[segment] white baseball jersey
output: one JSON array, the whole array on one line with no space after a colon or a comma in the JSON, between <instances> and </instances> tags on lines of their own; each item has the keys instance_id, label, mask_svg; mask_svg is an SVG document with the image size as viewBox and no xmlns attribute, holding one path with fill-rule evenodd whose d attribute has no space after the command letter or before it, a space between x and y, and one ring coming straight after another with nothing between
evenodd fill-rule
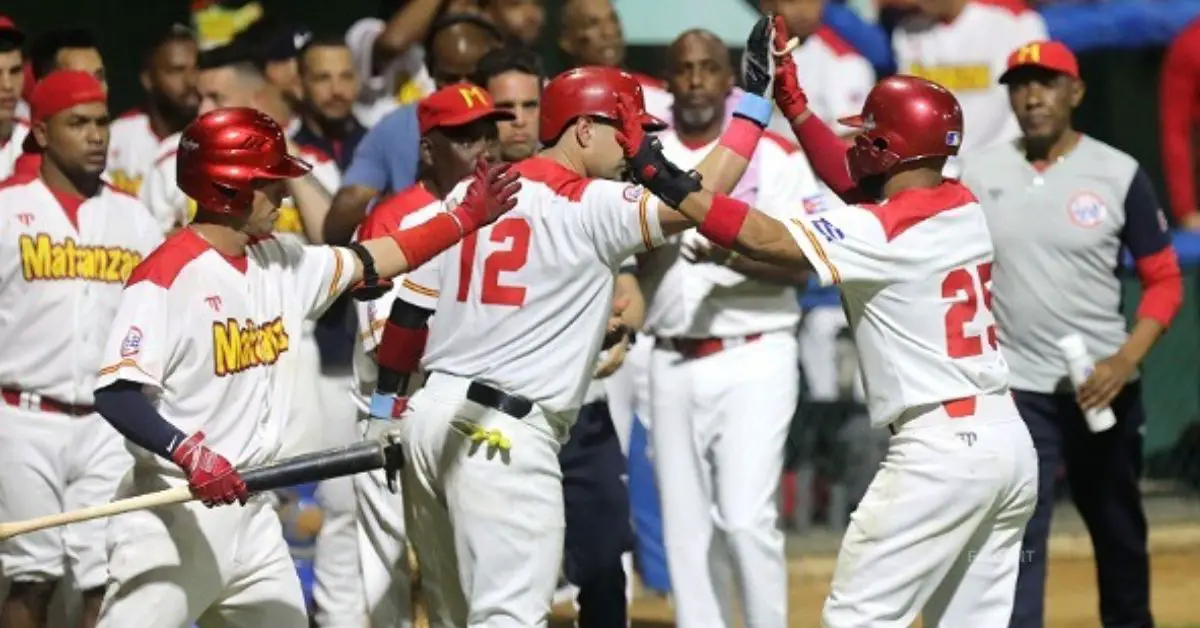
<instances>
[{"instance_id":1,"label":"white baseball jersey","mask_svg":"<svg viewBox=\"0 0 1200 628\"><path fill-rule=\"evenodd\" d=\"M121 115L112 122L106 171L109 181L118 188L134 196L138 196L143 180L153 167L160 152L160 146L165 138L158 136L151 127L149 116L138 108Z\"/></svg>"},{"instance_id":2,"label":"white baseball jersey","mask_svg":"<svg viewBox=\"0 0 1200 628\"><path fill-rule=\"evenodd\" d=\"M866 96L875 84L874 70L868 61L829 28L823 26L792 53L797 69L799 83L808 96L811 111L839 134L848 133L851 129L837 123L837 119L861 113ZM771 121L770 129L789 139L795 139L789 123L778 111Z\"/></svg>"},{"instance_id":3,"label":"white baseball jersey","mask_svg":"<svg viewBox=\"0 0 1200 628\"><path fill-rule=\"evenodd\" d=\"M1005 69L1008 55L1019 47L1031 41L1049 39L1042 16L1024 5L998 0L969 0L958 17L948 23L920 16L905 21L893 32L892 43L900 74L915 75L935 82L949 89L961 103L964 117L963 153L1018 138L1019 130L1004 87L997 81Z\"/></svg>"},{"instance_id":4,"label":"white baseball jersey","mask_svg":"<svg viewBox=\"0 0 1200 628\"><path fill-rule=\"evenodd\" d=\"M366 302L355 301L359 331L359 345L353 364L356 382L353 397L361 412L368 412L370 400L378 375L377 363L370 356L378 347L394 301L401 286L407 284L409 289L406 300L431 311L436 308L438 293L434 290L427 290L415 284L404 274L393 279L393 288L379 298ZM355 240L362 241L383 236L397 229L415 226L435 216L444 204L420 184L416 184L376 205L358 229Z\"/></svg>"},{"instance_id":5,"label":"white baseball jersey","mask_svg":"<svg viewBox=\"0 0 1200 628\"><path fill-rule=\"evenodd\" d=\"M997 345L995 322L991 309L992 244L983 211L972 193L956 181L947 181L935 189L909 189L877 205L843 206L817 215L800 217L785 222L825 286L838 285L858 350L872 423L879 427L893 422L906 408L1007 390L1009 369Z\"/></svg>"},{"instance_id":6,"label":"white baseball jersey","mask_svg":"<svg viewBox=\"0 0 1200 628\"><path fill-rule=\"evenodd\" d=\"M19 120L15 122L12 134L7 142L0 144L0 182L8 179L13 173L14 164L23 151L22 143L29 132L29 126L23 121Z\"/></svg>"},{"instance_id":7,"label":"white baseball jersey","mask_svg":"<svg viewBox=\"0 0 1200 628\"><path fill-rule=\"evenodd\" d=\"M0 189L0 206L5 216L0 226L0 346L5 347L0 359L0 385L34 393L63 403L85 405L92 404L96 370L101 362L101 351L121 298L122 287L140 261L162 242L162 237L149 213L132 197L106 186L96 196L85 199L63 192L51 191L39 177L12 177Z\"/></svg>"},{"instance_id":8,"label":"white baseball jersey","mask_svg":"<svg viewBox=\"0 0 1200 628\"><path fill-rule=\"evenodd\" d=\"M270 461L280 447L294 387L310 385L293 376L295 353L290 351L293 339L298 339L305 319L318 317L349 285L355 260L347 249L301 245L294 240L269 237L253 241L243 257L226 257L214 249L194 229L180 229L136 268L124 291L104 349L97 389L123 379L155 388L155 405L164 418L187 434L203 430L211 447L238 468ZM136 452L146 461L172 471L174 466L143 451Z\"/></svg>"},{"instance_id":9,"label":"white baseball jersey","mask_svg":"<svg viewBox=\"0 0 1200 628\"><path fill-rule=\"evenodd\" d=\"M669 238L669 244L642 256L639 262L639 278L647 300L645 331L660 337L734 337L772 331L794 329L799 321L799 308L794 288L754 281L731 269L712 264L694 264L681 257L681 247L708 241L694 229ZM822 194L809 164L799 147L768 131L757 146L747 170L731 195L782 221L805 212L803 208L823 206ZM673 129L659 134L665 156L684 170L696 167L718 142L698 146L686 145Z\"/></svg>"},{"instance_id":10,"label":"white baseball jersey","mask_svg":"<svg viewBox=\"0 0 1200 628\"><path fill-rule=\"evenodd\" d=\"M589 385L612 305L615 275L622 262L633 253L650 249L664 242L656 199L639 187L613 181L586 179L548 158L536 157L515 164L523 185L515 209L410 274L400 288L399 296L416 304L427 303L431 293L439 294L422 365L427 372L442 372L487 383L538 403L547 413L562 413L550 419L559 429L571 423ZM448 197L447 206L462 198L469 181L462 182Z\"/></svg>"},{"instance_id":11,"label":"white baseball jersey","mask_svg":"<svg viewBox=\"0 0 1200 628\"><path fill-rule=\"evenodd\" d=\"M178 226L187 224L193 219L196 209L196 204L181 191L176 183L176 157L181 134L175 134L162 141L152 169L146 177L140 193L140 198L156 218L165 233ZM300 146L300 157L313 166L312 174L328 193L335 194L340 184L340 173L335 162L327 155L309 147ZM284 199L274 228L277 233L289 233L303 237L303 223L299 211L290 199Z\"/></svg>"},{"instance_id":12,"label":"white baseball jersey","mask_svg":"<svg viewBox=\"0 0 1200 628\"><path fill-rule=\"evenodd\" d=\"M383 68L376 68L373 62L373 49L375 41L385 28L386 22L377 18L362 18L351 25L346 34L346 42L352 54L357 72L362 81L362 88L355 109L355 116L366 126L372 126L388 113L403 105L417 102L434 91L436 87L426 67L424 49L418 45L411 46L402 54L393 59Z\"/></svg>"}]
</instances>

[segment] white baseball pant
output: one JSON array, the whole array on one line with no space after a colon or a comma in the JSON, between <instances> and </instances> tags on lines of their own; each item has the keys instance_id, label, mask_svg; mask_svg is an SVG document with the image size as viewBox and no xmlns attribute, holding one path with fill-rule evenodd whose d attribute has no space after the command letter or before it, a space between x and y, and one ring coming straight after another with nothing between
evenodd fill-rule
<instances>
[{"instance_id":1,"label":"white baseball pant","mask_svg":"<svg viewBox=\"0 0 1200 628\"><path fill-rule=\"evenodd\" d=\"M546 627L563 557L565 519L558 453L559 443L545 415L537 408L521 420L466 400L469 379L434 372L410 401L408 412L400 423L407 459L404 490L410 537L421 567L422 586L432 627ZM512 444L506 452L476 443L451 425L458 420L501 431Z\"/></svg>"},{"instance_id":2,"label":"white baseball pant","mask_svg":"<svg viewBox=\"0 0 1200 628\"><path fill-rule=\"evenodd\" d=\"M381 470L354 476L354 483L358 499L358 538L363 583L365 590L366 606L372 628L408 628L412 626L412 576L406 554L406 535L403 492L394 494L388 489L385 476Z\"/></svg>"},{"instance_id":3,"label":"white baseball pant","mask_svg":"<svg viewBox=\"0 0 1200 628\"><path fill-rule=\"evenodd\" d=\"M685 359L674 349L655 347L650 372L653 421L650 432L663 516L663 532L677 625L683 628L717 625L724 617L724 625L733 625L730 583L739 592L745 627L754 628L781 628L787 625L787 575L783 536L777 527L778 511L776 497L782 473L784 445L798 396L797 343L791 331L779 331L703 358Z\"/></svg>"},{"instance_id":4,"label":"white baseball pant","mask_svg":"<svg viewBox=\"0 0 1200 628\"><path fill-rule=\"evenodd\" d=\"M322 628L361 628L366 620L362 573L359 558L356 493L353 479L347 475L318 483L315 497L322 510L322 524L315 541L313 598L316 606L316 624ZM295 346L296 354L291 365L294 385L288 422L281 457L295 455L357 442L356 409L349 393L353 376L348 368L342 373L329 373L322 368L318 346L313 334L314 322L306 321L301 339Z\"/></svg>"},{"instance_id":5,"label":"white baseball pant","mask_svg":"<svg viewBox=\"0 0 1200 628\"><path fill-rule=\"evenodd\" d=\"M27 409L0 404L0 521L15 521L97 505L111 501L123 476L133 463L124 440L98 413L76 417L37 410L37 399L30 399ZM0 543L0 567L6 580L44 582L62 578L66 567L70 569L76 587L83 591L104 586L108 578L104 541L105 520L93 520L21 535Z\"/></svg>"},{"instance_id":6,"label":"white baseball pant","mask_svg":"<svg viewBox=\"0 0 1200 628\"><path fill-rule=\"evenodd\" d=\"M244 506L222 506L210 509L197 502L123 514L109 519L107 534L110 578L97 628L124 628L147 625L148 620L157 628L179 628L221 626L241 628L307 626L308 619L299 579L283 535L280 519L268 496L255 496ZM124 496L165 489L186 483L181 477L166 477L140 466L129 475L120 494Z\"/></svg>"},{"instance_id":7,"label":"white baseball pant","mask_svg":"<svg viewBox=\"0 0 1200 628\"><path fill-rule=\"evenodd\" d=\"M649 365L654 343L654 337L639 333L638 340L630 346L623 364L615 373L603 381L611 418L620 442L623 454L628 457L634 417L640 417L644 425L649 423Z\"/></svg>"},{"instance_id":8,"label":"white baseball pant","mask_svg":"<svg viewBox=\"0 0 1200 628\"><path fill-rule=\"evenodd\" d=\"M942 405L931 405L923 413L900 421L890 441L887 456L851 518L843 541L821 622L824 628L908 627L921 612L924 626L1003 628L1009 625L1025 525L1034 511L1037 492L1038 462L1031 437L1009 393L979 396L972 415L954 419Z\"/></svg>"}]
</instances>

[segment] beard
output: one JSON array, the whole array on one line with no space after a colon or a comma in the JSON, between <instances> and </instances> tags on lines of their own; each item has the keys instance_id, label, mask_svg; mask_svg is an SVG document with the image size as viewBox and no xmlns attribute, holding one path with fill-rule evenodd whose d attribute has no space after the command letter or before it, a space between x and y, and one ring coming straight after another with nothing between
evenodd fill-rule
<instances>
[{"instance_id":1,"label":"beard","mask_svg":"<svg viewBox=\"0 0 1200 628\"><path fill-rule=\"evenodd\" d=\"M721 113L719 105L711 104L712 105L678 107L674 114L675 125L686 132L703 130L712 125Z\"/></svg>"}]
</instances>

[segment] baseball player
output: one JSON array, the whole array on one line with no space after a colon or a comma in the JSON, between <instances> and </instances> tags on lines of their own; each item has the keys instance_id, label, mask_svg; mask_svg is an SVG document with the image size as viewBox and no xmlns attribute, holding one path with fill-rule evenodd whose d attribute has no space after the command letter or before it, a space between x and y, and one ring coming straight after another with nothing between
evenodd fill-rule
<instances>
[{"instance_id":1,"label":"baseball player","mask_svg":"<svg viewBox=\"0 0 1200 628\"><path fill-rule=\"evenodd\" d=\"M197 44L191 31L180 25L174 25L158 35L146 51L142 63L140 78L142 87L146 93L146 103L121 115L112 123L112 140L110 144L107 175L115 186L135 196L139 194L142 182L153 166L163 139L180 132L196 115L200 99L196 86Z\"/></svg>"},{"instance_id":2,"label":"baseball player","mask_svg":"<svg viewBox=\"0 0 1200 628\"><path fill-rule=\"evenodd\" d=\"M996 343L994 320L990 310L991 239L981 207L965 187L940 175L946 159L956 153L962 140L962 112L951 93L917 77L892 77L879 82L867 97L862 114L842 122L862 129L849 151L836 133L810 113L790 56L783 55L774 72L774 96L815 164L842 164L817 171L835 191L864 201L811 216L800 213L782 222L729 197L699 189L684 197L678 209L700 224L700 232L716 244L781 266L815 269L823 285L839 285L860 355L872 423L892 431L887 457L849 522L822 617L823 627L908 626L921 614L925 625L1006 627L1012 606L1023 532L1036 501L1037 461L1031 438L1009 393L1007 366ZM652 190L679 184L679 177L650 141L630 129L625 136L635 178ZM775 56L769 42L749 43L749 61ZM786 26L776 18L774 50L782 50L787 40Z\"/></svg>"},{"instance_id":3,"label":"baseball player","mask_svg":"<svg viewBox=\"0 0 1200 628\"><path fill-rule=\"evenodd\" d=\"M1071 115L1085 93L1075 55L1059 41L1035 42L1013 51L1000 82L1006 85L1023 139L967 155L962 181L980 197L996 247L994 290L1000 344L1012 365L1014 397L1033 437L1040 458L1039 504L1026 529L1011 627L1040 628L1043 624L1048 541L1058 473L1064 466L1072 498L1085 522L1095 550L1101 621L1105 626L1152 626L1147 528L1140 487L1145 418L1137 366L1168 328L1183 302L1183 284L1174 248L1150 178L1133 157L1071 127ZM1058 341L1077 333L1096 362L1090 379L1073 391ZM1132 330L1122 312L1122 280L1113 270L1124 249L1132 256L1142 289ZM1090 431L1080 409L1111 408L1117 424L1097 434Z\"/></svg>"},{"instance_id":4,"label":"baseball player","mask_svg":"<svg viewBox=\"0 0 1200 628\"><path fill-rule=\"evenodd\" d=\"M794 288L806 281L805 272L753 261L714 245L691 229L639 259L639 275L648 303L646 331L654 336L650 372L652 415L651 442L662 505L664 540L678 625L699 627L721 616L733 626L730 575L740 598L744 626L787 626L787 578L783 534L778 530L776 497L783 466L783 447L795 408L799 381L795 332L800 316ZM668 85L674 98L673 128L658 135L664 155L681 168L692 168L711 150L726 123L725 102L735 82L729 50L709 31L693 30L680 35L667 50ZM795 145L768 131L756 147L746 174L731 194L781 218L793 215L795 206L820 204L822 195L806 159Z\"/></svg>"},{"instance_id":5,"label":"baseball player","mask_svg":"<svg viewBox=\"0 0 1200 628\"><path fill-rule=\"evenodd\" d=\"M399 423L409 463L405 471L405 502L412 537L430 597L430 615L433 625L545 626L563 555L564 527L562 476L557 454L588 388L613 306L613 289L617 267L633 253L659 246L666 236L688 227L688 221L636 186L617 182L626 164L616 139L620 126L660 130L663 123L645 113L641 88L632 76L613 68L583 67L555 76L543 90L539 130L543 152L512 167L525 184L513 214L454 248L424 271L411 274L400 288L400 298L419 308L436 291L438 300L420 367L430 375ZM742 152L759 136L770 115L770 103L758 97L744 99L740 117L722 141ZM720 151L697 168L715 188L731 187L741 172L729 169ZM685 177L678 186L660 190L660 198L679 199L682 188L700 187L696 179ZM407 356L422 355L415 337ZM462 194L462 184L448 198Z\"/></svg>"},{"instance_id":6,"label":"baseball player","mask_svg":"<svg viewBox=\"0 0 1200 628\"><path fill-rule=\"evenodd\" d=\"M417 184L385 200L376 206L359 229L356 239L360 241L380 236L398 228L421 222L441 209L445 195L470 173L476 160L495 144L497 121L513 119L513 114L497 110L485 91L470 83L459 83L442 88L421 101L418 106L418 119L422 135L420 177ZM409 626L412 610L409 606L411 577L406 559L404 514L401 496L389 490L383 472L358 475L354 478L360 501L359 521L363 577L372 626L382 627ZM379 379L377 370L393 366L385 360L381 366L374 361L382 353L380 346L396 295L394 291L376 300L359 304L358 315L362 351L357 353L355 366L358 382L356 399L363 418L371 416L371 398ZM437 293L429 293L419 306L431 311L437 303ZM391 418L393 413L389 407L383 418ZM407 364L411 373L416 364Z\"/></svg>"},{"instance_id":7,"label":"baseball player","mask_svg":"<svg viewBox=\"0 0 1200 628\"><path fill-rule=\"evenodd\" d=\"M135 269L127 284L107 345L96 393L100 413L133 444L135 462L125 493L186 484L202 502L114 517L109 528L109 584L99 624L103 628L137 625L151 612L157 625L185 628L197 620L222 619L235 625L298 626L307 622L301 590L275 511L265 500L249 496L237 469L272 461L282 447L292 395L304 382L285 377L296 352L290 347L304 320L313 318L352 284L373 297L385 288L381 280L420 265L452 243L510 208L519 185L504 166L488 169L482 162L462 202L419 226L346 248L312 247L270 234L285 191L282 180L307 173L310 166L288 154L282 128L267 116L250 108L231 108L205 113L183 131L178 158L178 184L199 205L194 224L178 231ZM236 502L244 507L208 510L203 507Z\"/></svg>"},{"instance_id":8,"label":"baseball player","mask_svg":"<svg viewBox=\"0 0 1200 628\"><path fill-rule=\"evenodd\" d=\"M20 103L24 82L24 58L22 47L26 37L7 16L0 15L0 182L12 175L13 165L22 152L22 143L29 130L27 122L18 116L17 109Z\"/></svg>"},{"instance_id":9,"label":"baseball player","mask_svg":"<svg viewBox=\"0 0 1200 628\"><path fill-rule=\"evenodd\" d=\"M117 311L122 285L136 265L163 240L147 211L134 199L102 182L109 134L109 116L103 86L87 73L60 70L42 78L31 95L32 130L23 148L43 156L38 174L11 177L0 189L0 207L5 215L0 238L0 297L5 313L0 333L5 351L0 370L0 520L20 520L109 502L131 461L121 438L94 410L92 393L103 340ZM94 623L108 573L105 567L104 522L99 520L36 532L0 543L0 569L13 586L0 611L0 625L10 628L45 627L48 605L57 580L69 569L84 598L85 622Z\"/></svg>"}]
</instances>

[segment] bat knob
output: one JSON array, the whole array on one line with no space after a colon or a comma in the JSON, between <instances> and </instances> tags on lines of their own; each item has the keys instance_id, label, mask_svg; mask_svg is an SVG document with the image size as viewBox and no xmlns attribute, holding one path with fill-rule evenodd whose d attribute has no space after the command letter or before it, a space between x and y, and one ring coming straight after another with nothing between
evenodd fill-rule
<instances>
[{"instance_id":1,"label":"bat knob","mask_svg":"<svg viewBox=\"0 0 1200 628\"><path fill-rule=\"evenodd\" d=\"M385 475L388 488L393 494L399 494L397 481L399 474L405 466L405 456L397 432L388 432L383 439L384 464L383 471Z\"/></svg>"}]
</instances>

